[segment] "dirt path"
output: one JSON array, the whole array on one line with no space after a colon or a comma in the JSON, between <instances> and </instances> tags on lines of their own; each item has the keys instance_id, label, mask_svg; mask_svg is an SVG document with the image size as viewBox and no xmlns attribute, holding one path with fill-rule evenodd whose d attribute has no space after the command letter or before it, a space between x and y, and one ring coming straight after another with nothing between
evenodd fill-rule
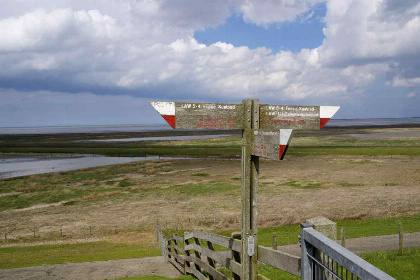
<instances>
[{"instance_id":1,"label":"dirt path","mask_svg":"<svg viewBox=\"0 0 420 280\"><path fill-rule=\"evenodd\" d=\"M348 239L346 239L346 248L356 254L360 254L370 252L381 251L396 250L398 249L399 239L398 235L388 235L367 237ZM420 247L420 232L416 232L414 233L408 233L404 234L404 248L415 248ZM278 250L297 256L301 255L301 250L298 244L294 244L292 245L278 246Z\"/></svg>"},{"instance_id":2,"label":"dirt path","mask_svg":"<svg viewBox=\"0 0 420 280\"><path fill-rule=\"evenodd\" d=\"M53 265L12 269L0 270L0 280L51 280L55 279L66 280L93 280L112 279L126 277L134 277L156 275L172 278L176 278L181 275L172 265L168 263L161 257L150 257L146 258L141 258L94 262L84 263L73 263Z\"/></svg>"}]
</instances>

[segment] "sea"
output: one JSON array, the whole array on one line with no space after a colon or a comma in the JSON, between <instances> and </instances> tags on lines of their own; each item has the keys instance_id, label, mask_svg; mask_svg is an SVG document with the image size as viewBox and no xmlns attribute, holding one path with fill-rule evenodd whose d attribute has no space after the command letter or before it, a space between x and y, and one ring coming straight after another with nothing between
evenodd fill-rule
<instances>
[{"instance_id":1,"label":"sea","mask_svg":"<svg viewBox=\"0 0 420 280\"><path fill-rule=\"evenodd\" d=\"M0 127L0 134L51 134L74 133L101 133L124 132L137 132L160 131L171 131L172 129L168 124L153 124L151 125L135 124L129 125L96 125L74 126L50 126L28 127ZM330 127L367 126L405 125L403 124L412 125L420 125L420 117L416 117L414 118L383 118L361 119L333 119L328 122L326 126Z\"/></svg>"}]
</instances>

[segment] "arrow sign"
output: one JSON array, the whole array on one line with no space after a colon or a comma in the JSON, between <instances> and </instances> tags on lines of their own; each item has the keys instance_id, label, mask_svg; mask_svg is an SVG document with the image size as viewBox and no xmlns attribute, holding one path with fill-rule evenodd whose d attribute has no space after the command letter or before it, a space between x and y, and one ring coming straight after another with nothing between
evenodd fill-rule
<instances>
[{"instance_id":1,"label":"arrow sign","mask_svg":"<svg viewBox=\"0 0 420 280\"><path fill-rule=\"evenodd\" d=\"M277 131L254 130L254 141L252 147L252 155L259 156L276 160L282 160L284 157L289 145L291 137L292 131L291 129L281 129Z\"/></svg>"},{"instance_id":2,"label":"arrow sign","mask_svg":"<svg viewBox=\"0 0 420 280\"><path fill-rule=\"evenodd\" d=\"M149 102L173 128L180 129L243 129L243 104L215 103L202 103L180 102ZM322 129L325 125L339 109L339 106L305 106L283 105L260 105L260 129L271 130L287 129L306 130L317 130Z\"/></svg>"},{"instance_id":3,"label":"arrow sign","mask_svg":"<svg viewBox=\"0 0 420 280\"><path fill-rule=\"evenodd\" d=\"M179 102L150 102L150 103L166 121L170 124L172 128L181 129L241 129L243 125L243 104L211 103L201 103Z\"/></svg>"},{"instance_id":4,"label":"arrow sign","mask_svg":"<svg viewBox=\"0 0 420 280\"><path fill-rule=\"evenodd\" d=\"M260 105L260 129L270 129L268 130L285 129L310 130L317 130L322 129L325 125L339 109L339 106L305 106L283 105Z\"/></svg>"}]
</instances>

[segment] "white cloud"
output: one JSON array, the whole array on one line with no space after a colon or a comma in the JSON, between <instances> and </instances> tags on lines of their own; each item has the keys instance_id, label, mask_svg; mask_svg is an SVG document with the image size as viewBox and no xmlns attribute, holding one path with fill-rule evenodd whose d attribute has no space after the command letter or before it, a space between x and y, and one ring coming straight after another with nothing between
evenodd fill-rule
<instances>
[{"instance_id":1,"label":"white cloud","mask_svg":"<svg viewBox=\"0 0 420 280\"><path fill-rule=\"evenodd\" d=\"M319 2L325 2L321 0L255 0L245 0L243 4L240 6L240 10L243 12L243 16L244 20L253 23L260 25L266 26L273 23L277 23L289 21L293 21L300 16L306 12L314 5Z\"/></svg>"},{"instance_id":2,"label":"white cloud","mask_svg":"<svg viewBox=\"0 0 420 280\"><path fill-rule=\"evenodd\" d=\"M420 84L420 77L408 79L406 79L399 77L395 77L393 81L393 85L397 87L412 87L419 86Z\"/></svg>"},{"instance_id":3,"label":"white cloud","mask_svg":"<svg viewBox=\"0 0 420 280\"><path fill-rule=\"evenodd\" d=\"M415 92L411 92L407 94L406 93L406 98L413 98L417 96L417 93Z\"/></svg>"},{"instance_id":4,"label":"white cloud","mask_svg":"<svg viewBox=\"0 0 420 280\"><path fill-rule=\"evenodd\" d=\"M418 56L420 52L420 20L419 11L420 3L405 6L405 9L400 9L397 11L387 9L387 3L392 1L369 0L371 1L361 0L346 1L336 0L329 0L327 6L327 14L325 20L327 26L324 30L326 39L320 49L323 61L331 64L350 63L356 60L363 63L368 63L377 60L384 60L401 57L414 56Z\"/></svg>"},{"instance_id":5,"label":"white cloud","mask_svg":"<svg viewBox=\"0 0 420 280\"><path fill-rule=\"evenodd\" d=\"M420 4L410 0L399 6L400 1L390 0L328 0L324 33L326 37L321 46L313 49L303 49L297 53L282 51L275 53L266 48L251 49L245 46L240 47L224 42L219 42L209 45L199 44L193 37L194 31L220 25L233 13L242 12L246 21L262 26L295 20L309 12L315 4L323 1L307 0L256 1L252 0L206 1L189 0L177 1L158 0L78 1L55 0L21 1L2 0L5 8L0 11L0 31L0 87L2 79L21 82L55 83L77 89L82 87L118 90L131 90L131 94L154 96L164 93L166 99L188 98L210 98L230 99L251 97L300 100L319 97L335 98L341 96L361 95L378 77L387 78L396 87L418 87L420 72L416 63L420 56Z\"/></svg>"}]
</instances>

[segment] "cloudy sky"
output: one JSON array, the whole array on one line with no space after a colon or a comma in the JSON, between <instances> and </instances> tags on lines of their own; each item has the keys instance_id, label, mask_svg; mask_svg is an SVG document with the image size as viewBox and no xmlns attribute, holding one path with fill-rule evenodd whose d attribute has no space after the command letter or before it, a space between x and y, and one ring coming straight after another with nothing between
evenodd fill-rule
<instances>
[{"instance_id":1,"label":"cloudy sky","mask_svg":"<svg viewBox=\"0 0 420 280\"><path fill-rule=\"evenodd\" d=\"M0 126L75 125L163 123L146 101L240 102L247 98L259 99L261 103L319 105L342 105L336 118L420 117L420 1L414 0L83 0L0 0Z\"/></svg>"}]
</instances>

